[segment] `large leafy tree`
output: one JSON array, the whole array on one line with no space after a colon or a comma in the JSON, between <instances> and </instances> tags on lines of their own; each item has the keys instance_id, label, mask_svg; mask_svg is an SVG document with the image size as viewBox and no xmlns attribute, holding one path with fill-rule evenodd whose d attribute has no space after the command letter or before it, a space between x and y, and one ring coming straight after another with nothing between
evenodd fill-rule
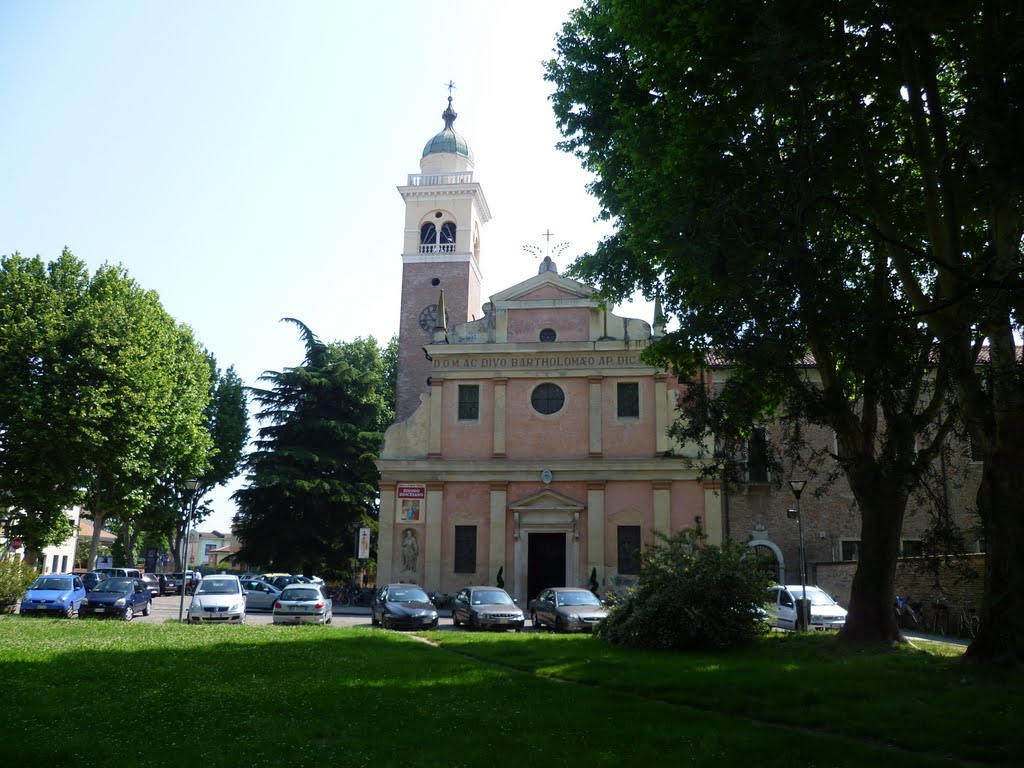
<instances>
[{"instance_id":1,"label":"large leafy tree","mask_svg":"<svg viewBox=\"0 0 1024 768\"><path fill-rule=\"evenodd\" d=\"M212 511L202 498L216 486L225 484L239 474L249 435L247 398L244 385L232 365L225 372L219 368L213 355L208 355L209 375L209 402L205 411L205 425L211 439L211 444L206 456L199 462L192 456L186 456L184 460L172 465L166 474L160 477L150 505L153 521L150 530L167 531L177 569L182 570L185 565L181 562L182 546L188 524L195 525ZM198 481L198 487L193 490L188 485L193 480Z\"/></svg>"},{"instance_id":2,"label":"large leafy tree","mask_svg":"<svg viewBox=\"0 0 1024 768\"><path fill-rule=\"evenodd\" d=\"M233 495L238 505L235 529L242 543L238 561L312 573L338 571L352 554L356 527L375 512L377 473L373 461L381 439L384 415L395 399L386 393L384 364L375 339L360 340L347 344L325 344L302 322L288 318L299 330L306 347L303 364L280 371L268 371L259 379L270 386L250 390L261 409L257 416L262 425L246 464L247 484Z\"/></svg>"},{"instance_id":3,"label":"large leafy tree","mask_svg":"<svg viewBox=\"0 0 1024 768\"><path fill-rule=\"evenodd\" d=\"M31 259L15 254L0 260L0 497L7 510L7 534L15 530L25 541L27 558L32 564L43 547L66 540L71 532L65 511L81 500L81 475L76 453L76 388L65 372L73 361L80 335L73 319L83 306L89 275L83 264L66 251L59 259L48 265L38 258Z\"/></svg>"},{"instance_id":4,"label":"large leafy tree","mask_svg":"<svg viewBox=\"0 0 1024 768\"><path fill-rule=\"evenodd\" d=\"M589 0L564 27L548 76L556 83L555 108L569 149L599 176L592 188L618 232L578 265L577 274L599 281L611 297L639 288L663 298L666 312L680 324L657 351L684 374L698 370L716 349L736 366L742 417L775 409L834 427L844 448L842 461L863 516L864 547L855 582L848 638L884 639L896 630L887 617L898 528L906 495L938 451L955 415L987 457L978 500L989 548L981 634L971 648L972 655L1020 660L1024 655L1024 565L1018 555L1024 539L1023 475L1015 468L1024 452L1024 395L1013 335L1018 329L1024 142L1021 29L1022 3L882 2L843 0L835 3L678 0L660 3ZM799 363L810 350L822 386L801 388ZM883 510L871 487L886 487L893 511ZM914 435L928 437L924 452L913 458Z\"/></svg>"},{"instance_id":5,"label":"large leafy tree","mask_svg":"<svg viewBox=\"0 0 1024 768\"><path fill-rule=\"evenodd\" d=\"M0 386L3 392L0 414L0 484L20 516L17 528L36 549L67 537L64 509L82 502L99 531L110 518L118 519L129 556L157 479L172 466L188 460L205 468L210 439L204 423L209 384L207 359L187 327L180 325L164 311L155 292L144 290L119 267L104 264L91 277L84 265L67 250L52 264L15 255L3 259L3 321L0 325ZM94 564L99 537L94 537L88 563Z\"/></svg>"}]
</instances>

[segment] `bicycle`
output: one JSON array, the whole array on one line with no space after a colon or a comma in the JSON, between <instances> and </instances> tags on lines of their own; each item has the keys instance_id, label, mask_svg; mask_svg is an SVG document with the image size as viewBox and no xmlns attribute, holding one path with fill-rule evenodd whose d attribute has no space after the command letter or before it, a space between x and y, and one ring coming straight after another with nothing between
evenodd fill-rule
<instances>
[{"instance_id":1,"label":"bicycle","mask_svg":"<svg viewBox=\"0 0 1024 768\"><path fill-rule=\"evenodd\" d=\"M918 601L913 601L911 597L903 598L897 595L895 598L895 612L898 626L905 628L920 631L925 628L925 623L921 615L922 603Z\"/></svg>"},{"instance_id":2,"label":"bicycle","mask_svg":"<svg viewBox=\"0 0 1024 768\"><path fill-rule=\"evenodd\" d=\"M976 609L972 608L967 609L961 608L958 613L957 618L957 636L975 638L980 626L980 618L977 616Z\"/></svg>"},{"instance_id":3,"label":"bicycle","mask_svg":"<svg viewBox=\"0 0 1024 768\"><path fill-rule=\"evenodd\" d=\"M949 608L945 599L940 597L933 600L932 607L932 633L944 636L947 634L949 627Z\"/></svg>"}]
</instances>

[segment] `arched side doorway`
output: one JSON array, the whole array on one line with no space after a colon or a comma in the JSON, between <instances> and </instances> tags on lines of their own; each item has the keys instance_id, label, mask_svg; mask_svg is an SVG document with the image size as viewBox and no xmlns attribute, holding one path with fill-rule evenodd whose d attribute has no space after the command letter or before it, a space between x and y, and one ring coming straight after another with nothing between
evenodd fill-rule
<instances>
[{"instance_id":1,"label":"arched side doorway","mask_svg":"<svg viewBox=\"0 0 1024 768\"><path fill-rule=\"evenodd\" d=\"M781 550L775 543L768 540L758 539L750 540L749 544L755 551L758 557L764 562L766 569L770 570L773 580L779 583L784 583L785 565L783 554Z\"/></svg>"}]
</instances>

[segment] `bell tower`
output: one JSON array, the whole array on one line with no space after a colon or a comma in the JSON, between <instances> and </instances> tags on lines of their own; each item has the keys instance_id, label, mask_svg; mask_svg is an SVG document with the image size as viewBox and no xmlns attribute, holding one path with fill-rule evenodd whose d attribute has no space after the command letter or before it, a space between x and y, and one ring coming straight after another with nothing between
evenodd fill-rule
<instances>
[{"instance_id":1,"label":"bell tower","mask_svg":"<svg viewBox=\"0 0 1024 768\"><path fill-rule=\"evenodd\" d=\"M405 224L397 380L396 421L407 419L418 407L420 394L428 391L431 366L422 349L433 341L435 328L458 324L481 316L481 230L491 216L480 184L473 180L474 158L468 142L452 128L457 115L448 96L448 105L442 115L445 128L426 143L420 161L420 172L409 175L406 185L397 188L405 204ZM438 317L439 305L446 317Z\"/></svg>"}]
</instances>

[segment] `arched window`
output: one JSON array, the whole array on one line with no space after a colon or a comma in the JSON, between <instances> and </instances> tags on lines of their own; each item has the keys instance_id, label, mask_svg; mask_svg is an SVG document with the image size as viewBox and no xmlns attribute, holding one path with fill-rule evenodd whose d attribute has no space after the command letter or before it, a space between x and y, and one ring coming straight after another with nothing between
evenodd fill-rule
<instances>
[{"instance_id":1,"label":"arched window","mask_svg":"<svg viewBox=\"0 0 1024 768\"><path fill-rule=\"evenodd\" d=\"M420 240L419 253L453 253L455 249L457 228L455 223L451 221L445 221L438 229L434 222L427 222L422 225L420 231ZM434 215L439 218L444 214L438 212Z\"/></svg>"}]
</instances>

